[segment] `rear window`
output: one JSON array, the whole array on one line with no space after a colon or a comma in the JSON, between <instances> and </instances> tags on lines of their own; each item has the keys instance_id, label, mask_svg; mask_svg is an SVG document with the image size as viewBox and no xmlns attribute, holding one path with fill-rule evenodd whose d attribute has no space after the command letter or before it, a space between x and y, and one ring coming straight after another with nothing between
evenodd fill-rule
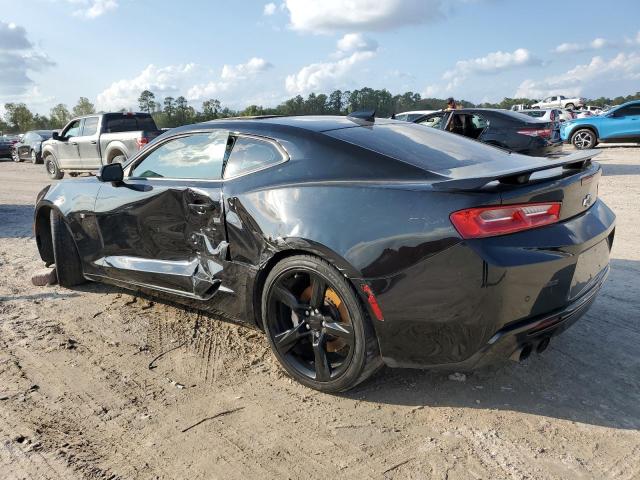
<instances>
[{"instance_id":1,"label":"rear window","mask_svg":"<svg viewBox=\"0 0 640 480\"><path fill-rule=\"evenodd\" d=\"M537 110L533 110L535 111L529 111L523 112L527 115L531 117L537 118L544 117L545 115L545 111Z\"/></svg>"},{"instance_id":2,"label":"rear window","mask_svg":"<svg viewBox=\"0 0 640 480\"><path fill-rule=\"evenodd\" d=\"M148 116L135 116L121 115L123 116L111 117L106 117L106 123L105 132L110 133L124 132L141 130L148 131L153 131L157 130L156 125L152 117Z\"/></svg>"},{"instance_id":3,"label":"rear window","mask_svg":"<svg viewBox=\"0 0 640 480\"><path fill-rule=\"evenodd\" d=\"M371 127L355 127L329 131L324 134L382 154L427 170L446 174L449 169L478 164L497 154L494 149L474 140L417 124L405 123L396 123L392 124L378 124Z\"/></svg>"}]
</instances>

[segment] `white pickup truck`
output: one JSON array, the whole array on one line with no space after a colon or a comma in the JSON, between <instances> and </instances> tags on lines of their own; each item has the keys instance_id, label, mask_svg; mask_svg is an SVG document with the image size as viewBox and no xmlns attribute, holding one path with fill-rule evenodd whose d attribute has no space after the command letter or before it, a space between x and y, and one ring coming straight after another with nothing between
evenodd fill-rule
<instances>
[{"instance_id":1,"label":"white pickup truck","mask_svg":"<svg viewBox=\"0 0 640 480\"><path fill-rule=\"evenodd\" d=\"M550 96L539 102L531 105L531 108L535 109L550 108L557 108L573 110L584 106L586 101L584 98L577 97L573 98L568 98L564 96L560 95Z\"/></svg>"},{"instance_id":2,"label":"white pickup truck","mask_svg":"<svg viewBox=\"0 0 640 480\"><path fill-rule=\"evenodd\" d=\"M149 113L107 113L91 115L72 119L59 133L54 133L51 139L42 144L42 158L49 176L54 179L61 179L66 171L73 176L81 172L93 172L98 170L102 165L124 160L146 146L149 142L161 134Z\"/></svg>"}]
</instances>

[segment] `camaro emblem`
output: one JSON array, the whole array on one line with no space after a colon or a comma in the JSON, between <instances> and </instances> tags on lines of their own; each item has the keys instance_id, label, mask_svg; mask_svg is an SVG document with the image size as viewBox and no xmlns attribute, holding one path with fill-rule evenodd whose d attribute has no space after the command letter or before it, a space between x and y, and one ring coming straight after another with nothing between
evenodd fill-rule
<instances>
[{"instance_id":1,"label":"camaro emblem","mask_svg":"<svg viewBox=\"0 0 640 480\"><path fill-rule=\"evenodd\" d=\"M591 205L592 201L592 196L591 194L587 194L583 199L582 203L583 207L587 207Z\"/></svg>"}]
</instances>

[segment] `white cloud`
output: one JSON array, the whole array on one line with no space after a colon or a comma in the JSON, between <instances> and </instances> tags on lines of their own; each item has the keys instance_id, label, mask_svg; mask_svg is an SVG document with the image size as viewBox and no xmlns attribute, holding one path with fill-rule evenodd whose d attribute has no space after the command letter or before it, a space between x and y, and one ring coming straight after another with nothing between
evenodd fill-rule
<instances>
[{"instance_id":1,"label":"white cloud","mask_svg":"<svg viewBox=\"0 0 640 480\"><path fill-rule=\"evenodd\" d=\"M375 51L378 47L378 43L373 39L368 38L359 33L348 33L338 40L337 45L338 52L347 53L358 51Z\"/></svg>"},{"instance_id":2,"label":"white cloud","mask_svg":"<svg viewBox=\"0 0 640 480\"><path fill-rule=\"evenodd\" d=\"M25 93L35 86L30 73L42 71L56 64L44 53L36 49L28 38L26 30L22 27L11 23L0 21L0 92L4 101L12 101Z\"/></svg>"},{"instance_id":3,"label":"white cloud","mask_svg":"<svg viewBox=\"0 0 640 480\"><path fill-rule=\"evenodd\" d=\"M274 15L276 11L276 7L275 3L271 2L272 3L267 3L264 7L263 13L265 16L269 16Z\"/></svg>"},{"instance_id":4,"label":"white cloud","mask_svg":"<svg viewBox=\"0 0 640 480\"><path fill-rule=\"evenodd\" d=\"M640 31L638 31L636 36L633 38L628 38L625 40L625 44L631 46L633 46L640 45Z\"/></svg>"},{"instance_id":5,"label":"white cloud","mask_svg":"<svg viewBox=\"0 0 640 480\"><path fill-rule=\"evenodd\" d=\"M221 78L224 80L243 80L249 77L254 76L259 73L267 70L273 67L273 65L262 58L254 57L244 64L232 65L224 65L222 71Z\"/></svg>"},{"instance_id":6,"label":"white cloud","mask_svg":"<svg viewBox=\"0 0 640 480\"><path fill-rule=\"evenodd\" d=\"M290 24L291 28L298 31L314 33L328 33L336 31L352 30L365 31L383 31L403 26L421 24L438 20L444 17L444 13L447 3L443 0L328 0L310 2L306 0L285 0L284 4L290 15Z\"/></svg>"},{"instance_id":7,"label":"white cloud","mask_svg":"<svg viewBox=\"0 0 640 480\"><path fill-rule=\"evenodd\" d=\"M363 62L374 57L378 48L378 44L375 40L364 37L362 34L350 33L344 35L337 43L337 51L330 55L337 61L323 62L310 64L300 69L296 74L288 75L285 82L286 91L291 94L304 94L314 91L324 91L337 86L345 80L352 72L354 67Z\"/></svg>"},{"instance_id":8,"label":"white cloud","mask_svg":"<svg viewBox=\"0 0 640 480\"><path fill-rule=\"evenodd\" d=\"M458 61L453 69L446 71L443 75L443 79L448 80L458 77L465 77L474 73L480 73L491 74L518 67L537 65L541 64L540 60L533 56L527 49L520 48L510 52L505 52L499 51L490 53L485 56L467 60L462 60Z\"/></svg>"},{"instance_id":9,"label":"white cloud","mask_svg":"<svg viewBox=\"0 0 640 480\"><path fill-rule=\"evenodd\" d=\"M553 50L557 53L572 53L581 51L585 50L583 46L577 43L563 43L559 45Z\"/></svg>"},{"instance_id":10,"label":"white cloud","mask_svg":"<svg viewBox=\"0 0 640 480\"><path fill-rule=\"evenodd\" d=\"M598 37L589 42L585 44L575 43L563 43L554 48L553 52L562 54L569 53L577 53L592 50L598 50L602 49L616 46L616 43L604 38Z\"/></svg>"},{"instance_id":11,"label":"white cloud","mask_svg":"<svg viewBox=\"0 0 640 480\"><path fill-rule=\"evenodd\" d=\"M212 70L200 65L193 63L160 67L151 64L133 78L116 81L98 95L96 103L98 108L104 110L118 110L122 108L136 108L139 95L144 90L150 90L155 94L158 101L167 96L175 96L184 94L188 100L202 100L228 92L272 67L270 63L263 59L254 57L244 64L232 65L224 65L219 76L215 75Z\"/></svg>"},{"instance_id":12,"label":"white cloud","mask_svg":"<svg viewBox=\"0 0 640 480\"><path fill-rule=\"evenodd\" d=\"M105 111L136 107L138 97L143 90L149 90L155 93L158 98L179 94L188 84L190 78L200 73L201 67L192 63L180 65L172 65L164 67L160 67L150 64L138 75L130 79L124 79L114 82L97 96L97 108Z\"/></svg>"},{"instance_id":13,"label":"white cloud","mask_svg":"<svg viewBox=\"0 0 640 480\"><path fill-rule=\"evenodd\" d=\"M515 93L514 97L541 98L554 94L575 95L584 95L587 90L596 95L603 94L595 92L605 86L609 87L621 82L628 81L632 83L640 80L640 53L630 52L632 53L621 53L607 60L600 56L593 57L589 63L578 65L562 74L548 77L542 80L536 80L528 79L522 82Z\"/></svg>"},{"instance_id":14,"label":"white cloud","mask_svg":"<svg viewBox=\"0 0 640 480\"><path fill-rule=\"evenodd\" d=\"M94 19L110 11L115 10L118 6L117 0L67 0L70 4L82 6L73 12L73 15L76 16L88 19Z\"/></svg>"},{"instance_id":15,"label":"white cloud","mask_svg":"<svg viewBox=\"0 0 640 480\"><path fill-rule=\"evenodd\" d=\"M517 68L538 65L542 63L539 59L532 55L527 49L520 48L510 52L505 52L499 51L490 53L485 56L471 59L457 61L453 68L444 72L441 78L447 82L442 85L436 84L428 85L424 90L424 95L428 97L434 97L439 95L450 94L470 76L476 74L490 75Z\"/></svg>"}]
</instances>

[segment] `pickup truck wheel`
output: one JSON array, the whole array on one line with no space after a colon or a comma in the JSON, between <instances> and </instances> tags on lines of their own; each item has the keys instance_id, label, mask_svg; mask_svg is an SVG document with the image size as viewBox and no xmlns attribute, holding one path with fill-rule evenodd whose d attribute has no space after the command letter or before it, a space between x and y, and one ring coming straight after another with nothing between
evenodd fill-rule
<instances>
[{"instance_id":1,"label":"pickup truck wheel","mask_svg":"<svg viewBox=\"0 0 640 480\"><path fill-rule=\"evenodd\" d=\"M68 288L85 282L81 263L75 243L65 222L58 211L52 209L50 213L50 218L51 234L56 272L59 285Z\"/></svg>"},{"instance_id":2,"label":"pickup truck wheel","mask_svg":"<svg viewBox=\"0 0 640 480\"><path fill-rule=\"evenodd\" d=\"M123 154L118 151L111 153L110 158L109 158L107 163L109 164L114 163L119 163L123 164L126 159L126 158Z\"/></svg>"},{"instance_id":3,"label":"pickup truck wheel","mask_svg":"<svg viewBox=\"0 0 640 480\"><path fill-rule=\"evenodd\" d=\"M47 172L52 179L60 179L64 177L64 173L60 171L52 155L45 156L44 162Z\"/></svg>"},{"instance_id":4,"label":"pickup truck wheel","mask_svg":"<svg viewBox=\"0 0 640 480\"><path fill-rule=\"evenodd\" d=\"M573 103L569 103L567 104L566 104L565 108L571 110L575 109L575 105Z\"/></svg>"},{"instance_id":5,"label":"pickup truck wheel","mask_svg":"<svg viewBox=\"0 0 640 480\"><path fill-rule=\"evenodd\" d=\"M571 143L578 149L589 149L594 148L597 143L597 137L594 131L588 128L584 128L578 130L572 134L571 139Z\"/></svg>"}]
</instances>

